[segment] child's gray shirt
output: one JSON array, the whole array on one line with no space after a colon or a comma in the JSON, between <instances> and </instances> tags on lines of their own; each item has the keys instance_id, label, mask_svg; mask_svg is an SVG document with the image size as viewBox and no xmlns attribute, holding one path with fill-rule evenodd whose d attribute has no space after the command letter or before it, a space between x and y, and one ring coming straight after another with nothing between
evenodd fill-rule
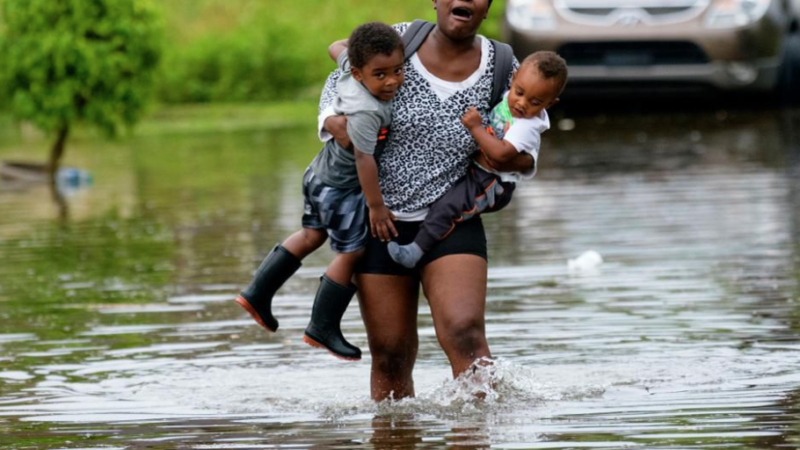
<instances>
[{"instance_id":1,"label":"child's gray shirt","mask_svg":"<svg viewBox=\"0 0 800 450\"><path fill-rule=\"evenodd\" d=\"M333 105L335 113L347 115L347 132L355 148L364 153L373 155L377 159L380 155L378 141L381 130L391 124L392 103L378 100L359 82L351 74L347 52L343 52L337 62L342 73L338 81L338 94ZM354 152L339 145L335 140L331 139L325 143L324 147L311 164L311 169L325 184L338 188L354 188L359 186Z\"/></svg>"}]
</instances>

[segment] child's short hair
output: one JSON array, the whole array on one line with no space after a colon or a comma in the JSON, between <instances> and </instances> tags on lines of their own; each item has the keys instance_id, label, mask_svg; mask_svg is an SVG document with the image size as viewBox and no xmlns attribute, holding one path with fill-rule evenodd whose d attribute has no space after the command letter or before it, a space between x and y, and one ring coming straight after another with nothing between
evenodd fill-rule
<instances>
[{"instance_id":1,"label":"child's short hair","mask_svg":"<svg viewBox=\"0 0 800 450\"><path fill-rule=\"evenodd\" d=\"M359 69L363 67L375 56L379 54L390 56L397 49L403 49L403 43L399 34L390 26L380 22L371 22L359 26L352 33L348 41L348 56L351 66Z\"/></svg>"},{"instance_id":2,"label":"child's short hair","mask_svg":"<svg viewBox=\"0 0 800 450\"><path fill-rule=\"evenodd\" d=\"M568 70L566 61L556 53L551 51L537 51L524 59L521 66L526 66L535 67L545 80L554 79L559 83L559 92L563 91L568 79Z\"/></svg>"}]
</instances>

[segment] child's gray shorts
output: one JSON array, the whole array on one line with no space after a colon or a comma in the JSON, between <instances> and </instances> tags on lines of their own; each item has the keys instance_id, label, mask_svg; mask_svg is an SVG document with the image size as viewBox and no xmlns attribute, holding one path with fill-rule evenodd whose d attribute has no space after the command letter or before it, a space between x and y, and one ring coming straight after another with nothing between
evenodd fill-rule
<instances>
[{"instance_id":1,"label":"child's gray shorts","mask_svg":"<svg viewBox=\"0 0 800 450\"><path fill-rule=\"evenodd\" d=\"M360 187L345 189L332 187L323 183L309 168L305 173L303 178L304 212L302 219L303 228L325 229L330 237L330 245L332 250L339 253L348 253L364 248L368 237L367 210L365 198Z\"/></svg>"}]
</instances>

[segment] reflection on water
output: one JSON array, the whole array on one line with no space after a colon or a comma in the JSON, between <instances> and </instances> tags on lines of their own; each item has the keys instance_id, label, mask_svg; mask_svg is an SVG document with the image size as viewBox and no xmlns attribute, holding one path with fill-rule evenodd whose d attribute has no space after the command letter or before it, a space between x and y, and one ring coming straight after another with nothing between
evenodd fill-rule
<instances>
[{"instance_id":1,"label":"reflection on water","mask_svg":"<svg viewBox=\"0 0 800 450\"><path fill-rule=\"evenodd\" d=\"M275 300L281 331L268 335L231 301L268 250L298 225L301 212L300 175L317 148L311 128L212 135L139 138L116 144L78 142L69 164L92 170L95 185L70 196L70 219L62 224L43 189L11 190L0 184L0 442L7 448L231 449L270 448L480 449L485 448L797 448L800 411L800 246L800 112L760 112L752 114L722 112L693 115L575 117L575 130L548 132L537 180L520 186L509 209L486 218L491 258L486 328L497 363L471 379L450 380L447 362L436 341L429 309L421 301L417 398L375 405L368 399L369 355L360 363L341 362L301 343L318 277L332 256L327 248L311 257ZM596 272L568 272L566 261L588 250L598 251L606 261ZM345 314L343 330L353 343L366 349L366 338L356 307ZM1 145L0 156L12 156L27 143L13 140ZM488 392L484 403L472 401L473 391Z\"/></svg>"}]
</instances>

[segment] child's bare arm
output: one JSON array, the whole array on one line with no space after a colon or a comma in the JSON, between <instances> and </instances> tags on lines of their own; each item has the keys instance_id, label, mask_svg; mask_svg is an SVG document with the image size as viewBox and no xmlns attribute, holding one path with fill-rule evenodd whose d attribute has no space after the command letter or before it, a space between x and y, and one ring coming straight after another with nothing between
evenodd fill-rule
<instances>
[{"instance_id":1,"label":"child's bare arm","mask_svg":"<svg viewBox=\"0 0 800 450\"><path fill-rule=\"evenodd\" d=\"M509 161L501 164L495 164L492 168L498 171L505 172L514 172L525 173L531 171L535 165L535 160L531 154L527 152L521 152Z\"/></svg>"},{"instance_id":2,"label":"child's bare arm","mask_svg":"<svg viewBox=\"0 0 800 450\"><path fill-rule=\"evenodd\" d=\"M333 61L338 62L338 59L342 52L347 51L348 45L348 40L339 40L334 42L329 46L328 51L329 55Z\"/></svg>"},{"instance_id":3,"label":"child's bare arm","mask_svg":"<svg viewBox=\"0 0 800 450\"><path fill-rule=\"evenodd\" d=\"M492 135L484 128L480 114L474 107L468 110L461 119L462 123L470 132L487 158L497 163L502 164L510 161L516 157L519 153L513 145Z\"/></svg>"},{"instance_id":4,"label":"child's bare arm","mask_svg":"<svg viewBox=\"0 0 800 450\"><path fill-rule=\"evenodd\" d=\"M393 223L396 219L389 209L385 206L378 182L378 170L376 162L373 155L365 153L355 149L356 167L360 184L364 193L369 211L370 230L372 235L377 237L383 241L388 241L397 236L398 233Z\"/></svg>"}]
</instances>

